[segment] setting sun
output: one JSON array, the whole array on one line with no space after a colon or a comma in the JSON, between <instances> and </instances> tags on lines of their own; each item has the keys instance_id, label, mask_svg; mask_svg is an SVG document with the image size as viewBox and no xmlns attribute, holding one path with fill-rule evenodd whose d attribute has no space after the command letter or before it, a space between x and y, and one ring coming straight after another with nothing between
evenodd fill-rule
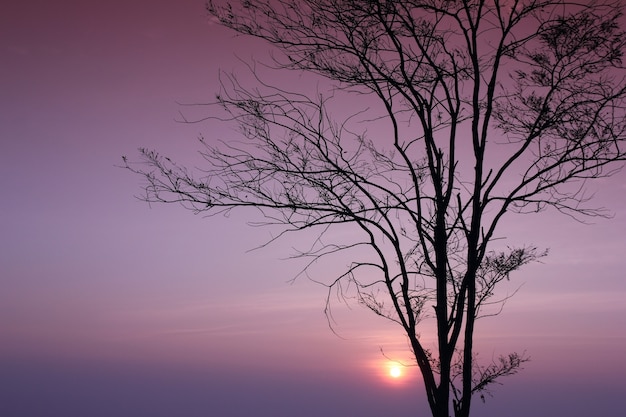
<instances>
[{"instance_id":1,"label":"setting sun","mask_svg":"<svg viewBox=\"0 0 626 417\"><path fill-rule=\"evenodd\" d=\"M389 375L393 378L399 378L401 375L402 377L402 371L401 367L397 365L394 365L389 368Z\"/></svg>"}]
</instances>

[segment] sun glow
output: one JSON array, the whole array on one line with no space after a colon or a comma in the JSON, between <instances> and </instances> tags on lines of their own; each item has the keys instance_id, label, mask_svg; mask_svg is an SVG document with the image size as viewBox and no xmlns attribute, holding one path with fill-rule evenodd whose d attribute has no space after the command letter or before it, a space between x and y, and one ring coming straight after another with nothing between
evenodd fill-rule
<instances>
[{"instance_id":1,"label":"sun glow","mask_svg":"<svg viewBox=\"0 0 626 417\"><path fill-rule=\"evenodd\" d=\"M398 378L402 376L402 370L400 366L398 365L391 365L389 368L389 375L393 378Z\"/></svg>"}]
</instances>

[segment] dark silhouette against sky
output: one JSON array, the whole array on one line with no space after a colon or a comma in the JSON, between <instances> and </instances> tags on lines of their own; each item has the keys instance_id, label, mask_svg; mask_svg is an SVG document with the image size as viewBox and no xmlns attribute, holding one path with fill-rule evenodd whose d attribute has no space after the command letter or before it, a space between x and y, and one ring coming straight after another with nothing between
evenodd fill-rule
<instances>
[{"instance_id":1,"label":"dark silhouette against sky","mask_svg":"<svg viewBox=\"0 0 626 417\"><path fill-rule=\"evenodd\" d=\"M416 370L408 368L402 378L389 378L387 356L404 360L405 339L391 326L358 310L337 309L335 335L328 329L323 312L325 290L305 280L287 283L300 269L298 262L283 261L292 246L288 241L259 251L246 252L267 240L270 231L246 227L244 214L204 219L171 206L148 206L132 198L139 188L138 180L117 167L120 155L133 155L140 146L152 147L193 164L198 134L232 135L232 125L177 124L179 104L209 101L219 89L217 69L238 70L244 65L236 57L265 59L268 50L262 43L238 37L208 20L201 1L147 0L99 2L65 1L26 1L3 5L0 14L0 188L3 193L0 208L0 414L14 416L141 416L268 415L277 416L420 415L428 410ZM518 218L501 230L501 236L514 236L513 244L531 243L550 249L550 256L516 273L510 290L523 286L498 319L481 321L479 352L485 359L504 351L525 349L532 360L474 411L480 416L621 416L624 386L626 336L623 237L626 224L624 173L595 183L596 204L610 208L615 218L583 225L554 213Z\"/></svg>"}]
</instances>

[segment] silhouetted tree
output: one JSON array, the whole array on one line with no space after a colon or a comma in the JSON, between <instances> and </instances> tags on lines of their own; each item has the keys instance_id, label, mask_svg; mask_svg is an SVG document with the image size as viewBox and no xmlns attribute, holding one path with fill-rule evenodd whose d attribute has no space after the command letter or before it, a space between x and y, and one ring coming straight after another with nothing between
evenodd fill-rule
<instances>
[{"instance_id":1,"label":"silhouetted tree","mask_svg":"<svg viewBox=\"0 0 626 417\"><path fill-rule=\"evenodd\" d=\"M303 71L324 78L332 85L327 94L310 95L260 81L254 88L247 88L234 76L225 76L210 117L234 121L241 127L242 141L202 143L205 166L194 172L150 150L141 149L142 163L125 165L147 180L144 198L150 202L178 202L195 211L213 214L241 207L258 208L270 224L282 224L284 232L317 229L320 237L312 247L298 255L316 260L341 252L355 261L326 285L344 295L347 290L364 306L402 327L423 380L433 417L469 417L473 393L482 395L497 378L516 373L527 357L513 352L485 366L476 362L474 348L475 321L483 314L498 314L481 308L504 300L493 297L496 286L518 268L546 254L530 246L495 252L488 247L505 213L540 212L549 206L574 217L605 214L586 206L585 180L611 175L624 159L624 101L626 90L622 60L626 35L620 27L621 10L618 1L512 0L242 0L238 2L208 1L207 9L214 19L240 33L266 40L277 48L270 70ZM352 241L333 240L328 231L350 226ZM422 334L437 334L433 347L424 342ZM370 257L355 256L355 249L367 248ZM344 118L347 101L354 110ZM332 104L338 96L344 106Z\"/></svg>"}]
</instances>

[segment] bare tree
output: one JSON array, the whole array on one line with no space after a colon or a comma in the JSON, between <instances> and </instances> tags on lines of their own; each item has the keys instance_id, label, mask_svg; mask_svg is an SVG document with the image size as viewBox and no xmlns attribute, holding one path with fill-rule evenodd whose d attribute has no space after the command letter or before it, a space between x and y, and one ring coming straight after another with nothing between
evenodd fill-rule
<instances>
[{"instance_id":1,"label":"bare tree","mask_svg":"<svg viewBox=\"0 0 626 417\"><path fill-rule=\"evenodd\" d=\"M576 218L606 214L587 206L586 181L615 173L624 159L626 81L622 59L626 35L620 27L621 10L618 1L514 0L242 0L236 4L210 0L207 11L223 25L245 35L262 38L276 47L270 70L312 73L332 83L326 94L308 95L258 80L254 88L246 87L233 75L222 78L223 89L208 116L237 122L242 131L241 141L222 141L216 146L201 139L206 166L194 172L153 151L141 149L142 162L125 165L146 180L144 199L151 202L178 202L194 211L214 214L242 207L259 209L268 224L282 225L284 233L309 229L318 231L316 243L298 255L315 260L340 253L352 257L356 249L367 249L368 258L357 257L327 285L342 294L352 290L359 303L402 327L422 376L433 417L469 417L473 394L481 395L500 377L516 373L528 357L514 352L484 366L475 361L474 332L477 318L500 312L484 308L505 301L494 294L497 286L518 268L546 254L531 246L495 251L488 247L504 214L538 212L551 207ZM365 106L338 120L337 96ZM352 229L351 241L333 241L328 232L338 227ZM421 333L437 334L433 347L424 342Z\"/></svg>"}]
</instances>

